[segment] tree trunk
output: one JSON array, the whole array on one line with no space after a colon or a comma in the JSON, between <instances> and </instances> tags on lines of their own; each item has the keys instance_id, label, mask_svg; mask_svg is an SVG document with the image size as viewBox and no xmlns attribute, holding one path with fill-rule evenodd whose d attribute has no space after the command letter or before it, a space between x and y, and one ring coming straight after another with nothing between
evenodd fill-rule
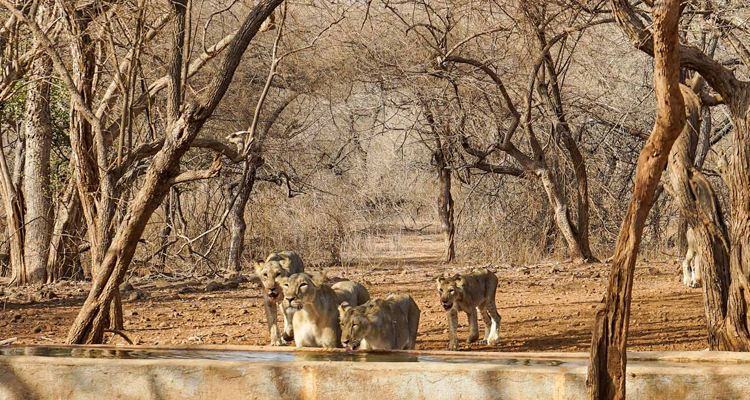
<instances>
[{"instance_id":1,"label":"tree trunk","mask_svg":"<svg viewBox=\"0 0 750 400\"><path fill-rule=\"evenodd\" d=\"M735 139L727 176L732 208L732 217L730 227L730 269L731 279L725 324L727 329L726 336L725 350L738 351L750 351L750 332L748 328L747 315L748 301L750 301L750 289L748 279L748 268L750 268L750 133L748 129L750 125L750 84L744 83L742 101L735 102L729 106L733 116L735 127Z\"/></svg>"},{"instance_id":2,"label":"tree trunk","mask_svg":"<svg viewBox=\"0 0 750 400\"><path fill-rule=\"evenodd\" d=\"M48 283L54 282L73 273L74 265L79 253L78 248L79 240L75 239L81 224L81 208L80 199L76 187L75 178L72 178L62 200L58 202L51 239L49 255L47 261L47 279Z\"/></svg>"},{"instance_id":3,"label":"tree trunk","mask_svg":"<svg viewBox=\"0 0 750 400\"><path fill-rule=\"evenodd\" d=\"M723 327L726 313L730 279L729 268L729 254L727 233L719 203L707 179L699 172L692 167L697 145L700 122L701 110L698 96L689 87L681 86L686 106L686 124L682 133L675 143L669 157L668 174L673 195L685 220L686 230L690 230L693 240L688 242L689 250L697 260L700 270L707 326L709 347L713 350L719 350L726 339Z\"/></svg>"},{"instance_id":4,"label":"tree trunk","mask_svg":"<svg viewBox=\"0 0 750 400\"><path fill-rule=\"evenodd\" d=\"M237 197L230 211L230 246L228 262L228 270L238 272L242 270L242 256L244 249L244 241L246 229L245 214L246 206L254 185L257 169L262 162L262 158L254 154L250 156L250 160L243 163L243 170L248 162L249 164L247 174L245 178L237 182L235 190L232 195Z\"/></svg>"},{"instance_id":5,"label":"tree trunk","mask_svg":"<svg viewBox=\"0 0 750 400\"><path fill-rule=\"evenodd\" d=\"M574 263L585 263L587 258L584 254L579 237L571 222L569 210L567 202L552 174L548 166L545 165L536 171L536 175L540 178L546 193L554 215L554 219L557 226L566 242L570 259Z\"/></svg>"},{"instance_id":6,"label":"tree trunk","mask_svg":"<svg viewBox=\"0 0 750 400\"><path fill-rule=\"evenodd\" d=\"M32 67L32 82L27 93L25 112L25 125L26 145L24 191L25 206L24 243L25 280L26 284L42 284L46 282L46 270L52 227L52 210L50 194L50 154L52 138L52 130L50 116L50 85L49 81L52 71L52 62L48 56L42 55L34 60Z\"/></svg>"},{"instance_id":7,"label":"tree trunk","mask_svg":"<svg viewBox=\"0 0 750 400\"><path fill-rule=\"evenodd\" d=\"M162 269L166 266L166 261L169 244L169 239L173 226L173 220L175 196L174 189L172 189L166 199L166 201L163 205L165 218L164 222L164 226L160 235L160 244L157 257L156 257L158 268Z\"/></svg>"},{"instance_id":8,"label":"tree trunk","mask_svg":"<svg viewBox=\"0 0 750 400\"><path fill-rule=\"evenodd\" d=\"M11 175L5 154L2 150L3 146L2 136L0 134L0 179L7 230L7 239L10 249L10 261L12 274L11 279L11 284L16 285L25 285L27 276L26 271L23 251L24 247L23 210L24 212L22 193L20 189L20 185L24 162L25 144L20 139L16 152L14 174Z\"/></svg>"},{"instance_id":9,"label":"tree trunk","mask_svg":"<svg viewBox=\"0 0 750 400\"><path fill-rule=\"evenodd\" d=\"M454 211L454 203L451 192L452 181L451 170L447 168L441 149L438 149L434 156L437 164L438 184L438 214L441 230L444 237L445 247L445 254L443 260L446 263L452 262L455 258L455 234Z\"/></svg>"},{"instance_id":10,"label":"tree trunk","mask_svg":"<svg viewBox=\"0 0 750 400\"><path fill-rule=\"evenodd\" d=\"M577 223L574 228L577 243L583 259L591 261L596 261L590 248L589 233L589 202L587 173L585 160L571 132L564 110L558 75L555 64L550 53L546 52L544 56L544 62L549 78L549 87L539 79L537 88L541 96L545 99L548 106L553 112L555 116L554 128L556 135L562 142L568 152L573 166L577 189L576 195L577 205ZM546 47L548 43L544 31L537 29L537 37L542 47Z\"/></svg>"},{"instance_id":11,"label":"tree trunk","mask_svg":"<svg viewBox=\"0 0 750 400\"><path fill-rule=\"evenodd\" d=\"M160 151L153 157L144 177L143 184L128 207L127 213L115 231L115 235L97 272L90 292L71 328L67 339L67 343L101 343L110 305L133 257L139 240L152 214L160 204L174 182L179 181L180 159L187 151L207 119L211 116L226 92L244 53L263 22L283 0L261 0L245 20L230 43L224 58L199 101L181 106L170 103L170 110L180 110L167 125L164 143ZM169 98L180 98L174 95L174 86L180 84L181 76L177 70L169 75L172 88ZM173 52L171 64L182 64L177 54L181 54L183 49L177 47ZM179 38L175 37L174 46L179 42Z\"/></svg>"},{"instance_id":12,"label":"tree trunk","mask_svg":"<svg viewBox=\"0 0 750 400\"><path fill-rule=\"evenodd\" d=\"M625 399L626 370L626 348L632 288L636 259L646 218L652 205L655 191L667 162L671 148L683 129L685 122L685 107L679 84L680 67L678 29L680 10L680 0L658 0L653 8L655 61L654 84L657 108L657 118L656 125L639 156L636 170L634 192L616 243L604 307L597 312L593 333L587 380L587 397L592 400Z\"/></svg>"}]
</instances>

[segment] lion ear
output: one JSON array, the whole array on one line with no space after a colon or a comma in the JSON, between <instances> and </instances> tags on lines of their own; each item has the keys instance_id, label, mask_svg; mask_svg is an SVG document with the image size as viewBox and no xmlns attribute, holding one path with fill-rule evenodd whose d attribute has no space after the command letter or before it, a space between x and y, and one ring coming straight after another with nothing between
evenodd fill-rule
<instances>
[{"instance_id":1,"label":"lion ear","mask_svg":"<svg viewBox=\"0 0 750 400\"><path fill-rule=\"evenodd\" d=\"M465 285L466 281L464 277L462 276L456 275L455 280L456 278L456 283L458 287L462 287Z\"/></svg>"},{"instance_id":2,"label":"lion ear","mask_svg":"<svg viewBox=\"0 0 750 400\"><path fill-rule=\"evenodd\" d=\"M340 319L344 319L343 318L346 312L347 311L352 308L351 307L350 305L347 301L343 301L338 307L338 308Z\"/></svg>"},{"instance_id":3,"label":"lion ear","mask_svg":"<svg viewBox=\"0 0 750 400\"><path fill-rule=\"evenodd\" d=\"M313 283L317 286L319 286L325 283L326 279L326 273L324 272L313 272L311 275L311 279Z\"/></svg>"},{"instance_id":4,"label":"lion ear","mask_svg":"<svg viewBox=\"0 0 750 400\"><path fill-rule=\"evenodd\" d=\"M292 261L290 258L286 257L278 257L280 258L279 261L278 261L282 268L288 271L290 268Z\"/></svg>"},{"instance_id":5,"label":"lion ear","mask_svg":"<svg viewBox=\"0 0 750 400\"><path fill-rule=\"evenodd\" d=\"M256 274L259 275L264 265L264 263L260 262L258 262L254 260L253 262L253 266Z\"/></svg>"},{"instance_id":6,"label":"lion ear","mask_svg":"<svg viewBox=\"0 0 750 400\"><path fill-rule=\"evenodd\" d=\"M445 279L445 278L442 273L441 274L435 275L433 279L439 284L440 284L444 283Z\"/></svg>"}]
</instances>

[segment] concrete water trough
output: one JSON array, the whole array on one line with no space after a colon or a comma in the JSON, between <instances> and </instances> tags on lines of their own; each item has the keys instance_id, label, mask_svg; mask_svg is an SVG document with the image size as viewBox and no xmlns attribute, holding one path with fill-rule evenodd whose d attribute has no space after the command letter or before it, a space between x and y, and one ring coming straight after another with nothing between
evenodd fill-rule
<instances>
[{"instance_id":1,"label":"concrete water trough","mask_svg":"<svg viewBox=\"0 0 750 400\"><path fill-rule=\"evenodd\" d=\"M587 353L539 353L441 352L429 351L354 353L243 346L194 346L182 348L81 346L0 346L0 399L326 399L388 399L515 399L584 399ZM630 352L629 357L627 388L629 399L750 399L750 356L746 354L709 352Z\"/></svg>"}]
</instances>

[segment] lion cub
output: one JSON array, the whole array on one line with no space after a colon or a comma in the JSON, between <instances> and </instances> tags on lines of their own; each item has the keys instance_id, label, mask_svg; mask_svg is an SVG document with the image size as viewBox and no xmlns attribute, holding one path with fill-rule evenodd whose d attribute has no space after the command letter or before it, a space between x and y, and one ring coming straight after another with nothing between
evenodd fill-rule
<instances>
[{"instance_id":1,"label":"lion cub","mask_svg":"<svg viewBox=\"0 0 750 400\"><path fill-rule=\"evenodd\" d=\"M315 273L310 275L305 273L298 273L285 278L280 278L279 281L283 289L284 298L283 305L288 312L293 313L292 323L295 329L295 335L294 339L296 347L313 347L334 348L341 347L341 334L337 306L341 301L348 300L359 302L369 300L369 293L362 285L348 281L340 282L331 286L325 283L325 274Z\"/></svg>"},{"instance_id":2,"label":"lion cub","mask_svg":"<svg viewBox=\"0 0 750 400\"><path fill-rule=\"evenodd\" d=\"M484 341L492 346L499 342L499 327L501 318L496 308L495 298L498 281L495 274L486 269L479 269L467 274L455 275L446 279L442 276L435 277L442 306L447 313L449 322L449 343L448 350L458 350L458 340L457 336L458 316L459 311L465 312L468 318L470 331L467 343L471 343L477 340L479 336L478 330L477 311L481 314L485 324L485 330Z\"/></svg>"},{"instance_id":3,"label":"lion cub","mask_svg":"<svg viewBox=\"0 0 750 400\"><path fill-rule=\"evenodd\" d=\"M356 350L360 348L364 350L410 350L415 348L416 339L420 316L420 310L410 295L390 295L385 299L375 298L362 305L353 307L344 301L339 307L340 324L342 332L342 345L349 350Z\"/></svg>"},{"instance_id":4,"label":"lion cub","mask_svg":"<svg viewBox=\"0 0 750 400\"><path fill-rule=\"evenodd\" d=\"M293 274L303 272L304 268L301 258L294 251L281 251L283 252L272 253L266 258L265 262L254 262L254 268L256 273L260 279L263 287L263 296L267 323L270 334L270 344L273 346L279 346L293 339L292 313L287 313L283 309L284 323L284 327L283 334L280 338L277 323L277 317L278 303L282 301L283 297L280 289L278 283L279 278L287 277Z\"/></svg>"}]
</instances>

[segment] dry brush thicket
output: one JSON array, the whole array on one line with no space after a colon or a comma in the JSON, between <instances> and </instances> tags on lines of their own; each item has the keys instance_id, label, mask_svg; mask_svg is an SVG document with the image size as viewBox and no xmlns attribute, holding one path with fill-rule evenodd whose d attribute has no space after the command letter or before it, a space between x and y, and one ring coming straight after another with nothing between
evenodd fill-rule
<instances>
[{"instance_id":1,"label":"dry brush thicket","mask_svg":"<svg viewBox=\"0 0 750 400\"><path fill-rule=\"evenodd\" d=\"M468 263L533 263L545 260L591 261L610 258L635 187L637 159L655 123L653 46L649 31L653 10L663 5L622 1L398 1L327 2L150 0L73 2L0 0L0 113L3 277L12 284L36 284L71 277L93 277L95 284L69 341L97 341L104 326L119 324L117 286L128 273L204 274L238 269L274 250L293 249L312 265L367 263L383 252L371 238L436 233L445 241L444 261ZM744 219L732 217L747 195L739 180L748 122L743 111L750 71L750 8L743 1L695 1L682 4L678 35L684 47L680 80L695 107L687 116L695 125L655 190L652 210L644 216L641 254L648 259L680 260L686 254L688 230L702 249L726 242L723 255L699 253L718 261L718 279L728 283L735 266L743 266ZM707 208L721 221L719 234L700 230L696 212ZM729 261L735 243L740 244L739 255ZM701 197L700 186L714 193Z\"/></svg>"}]
</instances>

